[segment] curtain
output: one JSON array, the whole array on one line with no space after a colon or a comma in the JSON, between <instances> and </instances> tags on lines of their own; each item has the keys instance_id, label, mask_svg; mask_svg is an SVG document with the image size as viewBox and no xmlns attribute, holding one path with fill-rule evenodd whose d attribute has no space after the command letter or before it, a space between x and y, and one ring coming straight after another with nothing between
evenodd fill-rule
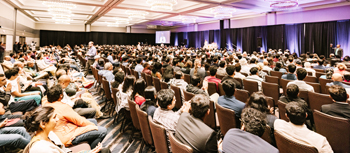
<instances>
[{"instance_id":1,"label":"curtain","mask_svg":"<svg viewBox=\"0 0 350 153\"><path fill-rule=\"evenodd\" d=\"M299 56L301 55L299 54L305 53L305 47L304 49L305 44L304 35L304 24L294 24L290 25L285 25L284 28L284 38L285 48L290 50L291 55L292 54L295 53Z\"/></svg>"},{"instance_id":2,"label":"curtain","mask_svg":"<svg viewBox=\"0 0 350 153\"><path fill-rule=\"evenodd\" d=\"M283 35L284 29L284 25L276 25L274 26L267 26L267 48L270 49L280 49L284 50Z\"/></svg>"},{"instance_id":3,"label":"curtain","mask_svg":"<svg viewBox=\"0 0 350 153\"><path fill-rule=\"evenodd\" d=\"M342 49L343 49L343 57L345 56L349 56L350 54L350 20L345 20L347 21L339 21L336 23L337 31L336 37L337 41L336 42L338 43L334 44L335 45L340 44ZM334 47L336 46L332 46Z\"/></svg>"},{"instance_id":4,"label":"curtain","mask_svg":"<svg viewBox=\"0 0 350 153\"><path fill-rule=\"evenodd\" d=\"M334 43L336 39L336 22L321 22L319 23L306 23L305 26L305 51L308 52L312 53L316 53L319 55L323 55L327 56L332 52L332 48L330 48L330 43Z\"/></svg>"},{"instance_id":5,"label":"curtain","mask_svg":"<svg viewBox=\"0 0 350 153\"><path fill-rule=\"evenodd\" d=\"M267 27L265 26L261 26L259 27L255 27L255 38L257 39L258 37L262 39L262 44L261 48L257 48L258 44L258 42L256 42L256 47L258 52L267 51Z\"/></svg>"}]
</instances>

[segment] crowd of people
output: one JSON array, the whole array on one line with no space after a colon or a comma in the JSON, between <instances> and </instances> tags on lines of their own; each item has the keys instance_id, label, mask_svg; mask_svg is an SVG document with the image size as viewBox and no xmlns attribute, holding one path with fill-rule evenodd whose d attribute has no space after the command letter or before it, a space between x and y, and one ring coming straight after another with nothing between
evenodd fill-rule
<instances>
[{"instance_id":1,"label":"crowd of people","mask_svg":"<svg viewBox=\"0 0 350 153\"><path fill-rule=\"evenodd\" d=\"M130 111L128 100L132 100L151 117L154 122L161 125L180 142L192 148L194 152L279 152L274 140L270 143L261 138L267 127L271 128L272 139L274 130L298 143L314 147L320 152L329 153L333 151L330 145L325 137L313 131L313 126L310 122L310 116L312 112L306 102L299 95L299 91L305 91L314 92L314 88L308 84L304 80L308 75L315 76L315 69L321 69L326 73L319 78L332 79L332 83L327 84L330 96L335 103L322 106L322 112L337 117L350 118L349 113L350 107L347 102L349 86L342 82L350 82L350 73L346 71L350 59L348 55L342 59L335 57L333 53L328 57L311 53L306 53L299 56L295 53L291 54L288 50L270 50L266 52L241 53L229 50L213 50L160 46L106 45L97 45L90 41L88 46L79 45L73 48L56 46L46 46L37 51L30 51L6 56L2 66L5 74L0 74L0 100L1 104L0 146L7 146L24 149L30 152L67 152L69 147L85 141L89 142L93 152L108 151L100 143L106 135L106 128L97 126L96 118L105 117L99 106L87 89L95 83L84 78L91 73L91 65L98 70L98 74L105 78L109 82L110 88L117 88L118 105L113 113L118 113L122 111ZM271 71L283 72L282 79L290 80L284 93L278 98L286 104L286 114L279 114L274 107L269 105L266 97L262 91L262 83ZM241 124L236 128L230 129L223 138L218 131L205 124L204 119L210 114L210 100L223 107L234 111ZM240 79L258 82L259 91L252 93L246 101L241 101L235 98L236 89L245 89ZM148 74L168 84L169 89L162 89L158 91L153 85L147 85L142 73ZM174 91L170 89L170 85L180 87L183 105L178 110L175 106L176 100ZM208 88L208 83L215 83L218 91L218 84L221 82L225 95L220 96L217 92L209 95ZM80 69L78 55L86 59L85 73ZM184 101L184 91L192 93L196 95L189 101ZM124 72L126 67L137 72L137 76ZM191 79L188 83L184 79L185 74L190 75ZM11 115L11 112L21 112L26 115ZM290 122L280 119L280 115L286 116ZM33 138L27 133L34 133ZM217 76L224 76L220 80Z\"/></svg>"}]
</instances>

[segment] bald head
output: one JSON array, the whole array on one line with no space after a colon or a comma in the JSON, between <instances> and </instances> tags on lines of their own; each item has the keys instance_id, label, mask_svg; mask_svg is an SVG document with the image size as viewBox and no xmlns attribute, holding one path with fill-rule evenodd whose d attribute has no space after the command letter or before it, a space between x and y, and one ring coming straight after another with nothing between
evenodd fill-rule
<instances>
[{"instance_id":1,"label":"bald head","mask_svg":"<svg viewBox=\"0 0 350 153\"><path fill-rule=\"evenodd\" d=\"M3 58L7 61L10 61L11 59L11 57L9 56L5 56L5 58Z\"/></svg>"},{"instance_id":2,"label":"bald head","mask_svg":"<svg viewBox=\"0 0 350 153\"><path fill-rule=\"evenodd\" d=\"M338 73L334 73L332 76L332 80L335 81L342 82L343 80L342 75Z\"/></svg>"},{"instance_id":3,"label":"bald head","mask_svg":"<svg viewBox=\"0 0 350 153\"><path fill-rule=\"evenodd\" d=\"M61 75L63 76L59 77L58 82L62 87L64 89L70 84L71 80L69 76L67 75Z\"/></svg>"}]
</instances>

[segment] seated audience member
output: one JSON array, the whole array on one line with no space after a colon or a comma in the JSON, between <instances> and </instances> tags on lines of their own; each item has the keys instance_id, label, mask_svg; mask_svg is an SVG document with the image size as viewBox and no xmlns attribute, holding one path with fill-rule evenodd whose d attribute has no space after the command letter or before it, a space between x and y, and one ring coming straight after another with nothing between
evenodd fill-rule
<instances>
[{"instance_id":1,"label":"seated audience member","mask_svg":"<svg viewBox=\"0 0 350 153\"><path fill-rule=\"evenodd\" d=\"M261 85L264 80L257 75L258 73L258 69L257 67L253 67L250 69L250 73L251 75L246 77L245 79L250 81L254 81L258 83L258 89L261 90Z\"/></svg>"},{"instance_id":2,"label":"seated audience member","mask_svg":"<svg viewBox=\"0 0 350 153\"><path fill-rule=\"evenodd\" d=\"M293 64L289 64L288 67L288 73L287 74L283 74L281 78L283 79L290 80L297 80L297 78L295 74L294 75L296 68L297 67Z\"/></svg>"},{"instance_id":3,"label":"seated audience member","mask_svg":"<svg viewBox=\"0 0 350 153\"><path fill-rule=\"evenodd\" d=\"M287 122L281 119L277 119L274 124L274 128L276 132L277 131L282 135L289 138L298 143L315 147L320 153L333 153L333 151L326 138L323 136L313 131L309 130L305 124L306 119L308 115L305 109L296 102L291 102L286 105L286 116L290 121L291 122Z\"/></svg>"},{"instance_id":4,"label":"seated audience member","mask_svg":"<svg viewBox=\"0 0 350 153\"><path fill-rule=\"evenodd\" d=\"M46 62L42 59L44 58L41 52L37 57L37 59L38 59L40 60L36 60L36 62L38 70L46 72L50 72L53 76L55 75L57 68L52 64L49 65L45 63Z\"/></svg>"},{"instance_id":5,"label":"seated audience member","mask_svg":"<svg viewBox=\"0 0 350 153\"><path fill-rule=\"evenodd\" d=\"M346 82L350 82L350 73L344 73L344 77L343 75L344 79L343 81Z\"/></svg>"},{"instance_id":6,"label":"seated audience member","mask_svg":"<svg viewBox=\"0 0 350 153\"><path fill-rule=\"evenodd\" d=\"M235 87L235 88L240 89L242 89L242 86L240 82L233 78L235 78L235 66L231 65L230 65L226 67L226 72L228 75L229 76L225 76L221 81L222 84L225 80L230 80L234 82L236 86Z\"/></svg>"},{"instance_id":7,"label":"seated audience member","mask_svg":"<svg viewBox=\"0 0 350 153\"><path fill-rule=\"evenodd\" d=\"M48 102L44 106L52 107L57 115L58 121L53 131L58 137L61 141L66 147L73 145L76 145L82 142L86 141L90 144L91 148L95 148L104 138L106 135L107 130L103 127L97 126L97 122L95 119L91 119L87 120L87 119L81 116L72 109L72 107L60 101L63 99L63 88L59 85L55 85L48 90L47 95Z\"/></svg>"},{"instance_id":8,"label":"seated audience member","mask_svg":"<svg viewBox=\"0 0 350 153\"><path fill-rule=\"evenodd\" d=\"M219 66L219 68L217 70L217 75L226 76L227 76L226 69L226 62L224 61L220 61Z\"/></svg>"},{"instance_id":9,"label":"seated audience member","mask_svg":"<svg viewBox=\"0 0 350 153\"><path fill-rule=\"evenodd\" d=\"M128 61L129 58L127 56L123 56L125 57L122 57L122 65L128 67L129 64Z\"/></svg>"},{"instance_id":10,"label":"seated audience member","mask_svg":"<svg viewBox=\"0 0 350 153\"><path fill-rule=\"evenodd\" d=\"M100 75L104 77L105 77L108 82L113 82L114 80L113 67L112 63L108 62L107 62L104 67L104 70L102 70L98 71L98 75Z\"/></svg>"},{"instance_id":11,"label":"seated audience member","mask_svg":"<svg viewBox=\"0 0 350 153\"><path fill-rule=\"evenodd\" d=\"M186 90L188 92L195 94L203 94L207 96L209 96L205 91L199 88L201 80L201 78L197 75L195 75L191 77L191 84L188 84Z\"/></svg>"},{"instance_id":12,"label":"seated audience member","mask_svg":"<svg viewBox=\"0 0 350 153\"><path fill-rule=\"evenodd\" d=\"M187 61L184 66L181 70L182 72L186 74L190 74L190 73L192 66L192 62L191 61Z\"/></svg>"},{"instance_id":13,"label":"seated audience member","mask_svg":"<svg viewBox=\"0 0 350 153\"><path fill-rule=\"evenodd\" d=\"M263 63L259 63L257 64L256 65L257 69L258 67L258 74L257 75L264 80L265 80L265 76L268 75L266 72L262 71L263 69L263 65L264 67Z\"/></svg>"},{"instance_id":14,"label":"seated audience member","mask_svg":"<svg viewBox=\"0 0 350 153\"><path fill-rule=\"evenodd\" d=\"M137 72L138 72L139 76L140 79L141 77L141 72L142 72L144 68L141 64L142 64L142 60L140 57L136 59L136 61L137 65L136 65L134 70Z\"/></svg>"},{"instance_id":15,"label":"seated audience member","mask_svg":"<svg viewBox=\"0 0 350 153\"><path fill-rule=\"evenodd\" d=\"M325 70L324 61L325 60L321 60L321 59L317 61L318 63L319 64L313 67L315 69L320 69Z\"/></svg>"},{"instance_id":16,"label":"seated audience member","mask_svg":"<svg viewBox=\"0 0 350 153\"><path fill-rule=\"evenodd\" d=\"M111 84L112 88L119 88L117 89L121 90L122 85L124 81L125 75L125 73L123 72L118 72L113 76L115 76L114 78L114 82Z\"/></svg>"},{"instance_id":17,"label":"seated audience member","mask_svg":"<svg viewBox=\"0 0 350 153\"><path fill-rule=\"evenodd\" d=\"M145 83L144 79L140 78L141 79L136 80L134 87L134 89L132 94L131 96L133 100L134 98L135 103L139 105L140 106L147 100L143 97L145 96L144 91L146 87L146 81Z\"/></svg>"},{"instance_id":18,"label":"seated audience member","mask_svg":"<svg viewBox=\"0 0 350 153\"><path fill-rule=\"evenodd\" d=\"M13 115L7 112L6 111L4 106L2 102L5 99L0 98L0 123L6 120L12 122L10 123L5 125L5 127L23 127L24 125L23 118L22 120L23 115Z\"/></svg>"},{"instance_id":19,"label":"seated audience member","mask_svg":"<svg viewBox=\"0 0 350 153\"><path fill-rule=\"evenodd\" d=\"M345 75L343 74L348 71L346 71L347 68L345 64L343 63L338 63L336 69L335 68L334 73L338 73L342 75Z\"/></svg>"},{"instance_id":20,"label":"seated audience member","mask_svg":"<svg viewBox=\"0 0 350 153\"><path fill-rule=\"evenodd\" d=\"M145 62L143 66L145 68L141 71L144 73L150 75L152 75L152 71L150 69L150 64L146 62Z\"/></svg>"},{"instance_id":21,"label":"seated audience member","mask_svg":"<svg viewBox=\"0 0 350 153\"><path fill-rule=\"evenodd\" d=\"M34 63L33 61L29 61L28 60L27 65L28 66L24 67L24 71L32 76L30 77L33 77L33 81L38 81L36 80L42 79L49 76L50 75L46 72L42 71L36 72L34 69Z\"/></svg>"},{"instance_id":22,"label":"seated audience member","mask_svg":"<svg viewBox=\"0 0 350 153\"><path fill-rule=\"evenodd\" d=\"M347 99L349 98L349 94L347 94L346 90L342 87L338 85L332 85L329 89L329 93L332 98L334 103L330 104L322 105L321 110L323 112L330 115L338 117L342 117L345 118L350 119L350 106L348 102L347 104Z\"/></svg>"},{"instance_id":23,"label":"seated audience member","mask_svg":"<svg viewBox=\"0 0 350 153\"><path fill-rule=\"evenodd\" d=\"M216 132L203 122L204 118L209 115L210 110L209 106L210 102L207 96L201 94L197 94L191 99L190 106L186 109L184 111L181 115L176 126L175 138L182 143L191 147L195 153L199 152L214 153L218 152L217 143ZM183 105L189 105L187 102Z\"/></svg>"},{"instance_id":24,"label":"seated audience member","mask_svg":"<svg viewBox=\"0 0 350 153\"><path fill-rule=\"evenodd\" d=\"M304 68L307 72L311 72L313 74L311 75L315 77L316 75L316 71L315 70L311 68L311 64L309 62L305 62L304 65L305 68Z\"/></svg>"},{"instance_id":25,"label":"seated audience member","mask_svg":"<svg viewBox=\"0 0 350 153\"><path fill-rule=\"evenodd\" d=\"M105 65L105 63L104 59L99 59L98 63L96 65L96 69L99 70L103 70ZM97 56L99 56L98 54Z\"/></svg>"},{"instance_id":26,"label":"seated audience member","mask_svg":"<svg viewBox=\"0 0 350 153\"><path fill-rule=\"evenodd\" d=\"M11 147L11 150L7 150L8 152L13 151L19 151L18 149L14 150L14 148L17 148L24 149L30 141L31 140L31 136L27 133L24 127L8 127L5 125L9 123L9 119L6 118L6 119L1 122L0 123L0 146L3 147ZM0 113L4 113L5 112L0 112Z\"/></svg>"},{"instance_id":27,"label":"seated audience member","mask_svg":"<svg viewBox=\"0 0 350 153\"><path fill-rule=\"evenodd\" d=\"M285 103L296 102L300 104L300 105L304 107L302 108L308 109L308 105L304 100L299 97L299 88L298 86L294 84L291 84L287 86L286 92L286 96L284 95L283 95L278 99L281 101Z\"/></svg>"},{"instance_id":28,"label":"seated audience member","mask_svg":"<svg viewBox=\"0 0 350 153\"><path fill-rule=\"evenodd\" d=\"M347 89L350 88L350 86L343 83L342 84L343 79L341 74L337 73L334 73L332 76L332 78L333 82L327 83L326 86L330 86L337 85L342 86L342 87Z\"/></svg>"},{"instance_id":29,"label":"seated audience member","mask_svg":"<svg viewBox=\"0 0 350 153\"><path fill-rule=\"evenodd\" d=\"M275 115L272 115L273 111L273 108L268 105L267 102L265 95L261 92L254 92L249 98L246 104L246 108L253 108L258 110L261 112L266 114L266 117L267 123L269 126L269 127L273 129L274 127L273 125L275 120L278 119Z\"/></svg>"},{"instance_id":30,"label":"seated audience member","mask_svg":"<svg viewBox=\"0 0 350 153\"><path fill-rule=\"evenodd\" d=\"M126 77L122 87L122 90L118 90L120 91L116 94L117 99L118 97L119 106L117 108L119 109L115 111L119 112L122 109L129 110L128 98L129 100L130 98L132 93L133 93L135 81L136 80L135 76L131 75L130 75L126 76Z\"/></svg>"},{"instance_id":31,"label":"seated audience member","mask_svg":"<svg viewBox=\"0 0 350 153\"><path fill-rule=\"evenodd\" d=\"M218 104L223 107L230 109L234 111L237 117L240 117L241 112L244 107L245 107L245 103L242 102L236 99L234 95L236 89L235 88L235 84L233 81L229 80L225 80L222 84L223 89L225 93L225 95L218 98Z\"/></svg>"},{"instance_id":32,"label":"seated audience member","mask_svg":"<svg viewBox=\"0 0 350 153\"><path fill-rule=\"evenodd\" d=\"M282 66L282 63L280 62L276 62L276 64L274 70L274 71L278 71L283 73L287 73L286 68L285 70Z\"/></svg>"},{"instance_id":33,"label":"seated audience member","mask_svg":"<svg viewBox=\"0 0 350 153\"><path fill-rule=\"evenodd\" d=\"M194 68L192 68L190 72L190 76L192 77L196 75L198 75L201 79L202 80L204 79L206 75L206 71L205 70L201 68L201 61L197 59L198 60L195 60L194 64Z\"/></svg>"},{"instance_id":34,"label":"seated audience member","mask_svg":"<svg viewBox=\"0 0 350 153\"><path fill-rule=\"evenodd\" d=\"M95 69L98 64L100 57L101 56L98 55L94 56L94 58L95 60L92 66L93 66Z\"/></svg>"},{"instance_id":35,"label":"seated audience member","mask_svg":"<svg viewBox=\"0 0 350 153\"><path fill-rule=\"evenodd\" d=\"M244 58L243 58L239 60L239 64L241 65L241 69L240 72L243 73L248 74L249 76L250 71L249 73L250 69L250 66L248 64L246 59Z\"/></svg>"},{"instance_id":36,"label":"seated audience member","mask_svg":"<svg viewBox=\"0 0 350 153\"><path fill-rule=\"evenodd\" d=\"M5 56L4 58L4 62L1 64L3 68L3 71L6 72L8 70L13 68L13 63L11 61L11 57L9 56Z\"/></svg>"},{"instance_id":37,"label":"seated audience member","mask_svg":"<svg viewBox=\"0 0 350 153\"><path fill-rule=\"evenodd\" d=\"M183 91L186 91L186 88L188 84L184 79L184 75L182 71L179 71L175 72L175 78L170 80L170 84L178 87L181 89L181 96L184 102L184 96Z\"/></svg>"},{"instance_id":38,"label":"seated audience member","mask_svg":"<svg viewBox=\"0 0 350 153\"><path fill-rule=\"evenodd\" d=\"M235 66L235 74L234 78L237 78L244 79L245 77L246 76L240 73L241 69L241 66L238 62Z\"/></svg>"},{"instance_id":39,"label":"seated audience member","mask_svg":"<svg viewBox=\"0 0 350 153\"><path fill-rule=\"evenodd\" d=\"M155 62L153 66L152 72L152 76L158 78L160 80L162 80L162 74L160 73L162 66L162 64L158 62Z\"/></svg>"},{"instance_id":40,"label":"seated audience member","mask_svg":"<svg viewBox=\"0 0 350 153\"><path fill-rule=\"evenodd\" d=\"M333 68L328 68L325 70L326 74L327 75L321 75L320 78L325 79L332 79L332 77L334 73L334 72Z\"/></svg>"},{"instance_id":41,"label":"seated audience member","mask_svg":"<svg viewBox=\"0 0 350 153\"><path fill-rule=\"evenodd\" d=\"M299 88L299 90L304 90L305 92L305 90L310 92L314 92L314 88L310 85L309 85L304 81L302 80L307 76L307 72L306 70L302 68L298 68L296 74L297 72L297 78L298 80L291 81L286 85L289 86L290 84L294 84L298 86Z\"/></svg>"},{"instance_id":42,"label":"seated audience member","mask_svg":"<svg viewBox=\"0 0 350 153\"><path fill-rule=\"evenodd\" d=\"M215 83L216 85L216 89L218 92L218 83L222 82L221 81L220 79L216 78L217 71L217 67L215 66L211 66L209 70L210 74L210 76L205 77L204 81L203 82L203 88L206 90L208 90L208 83L211 82Z\"/></svg>"},{"instance_id":43,"label":"seated audience member","mask_svg":"<svg viewBox=\"0 0 350 153\"><path fill-rule=\"evenodd\" d=\"M179 59L175 58L174 60L173 58L173 70L174 72L181 71L181 69L179 65Z\"/></svg>"},{"instance_id":44,"label":"seated audience member","mask_svg":"<svg viewBox=\"0 0 350 153\"><path fill-rule=\"evenodd\" d=\"M172 110L175 106L175 94L173 90L169 89L161 89L157 94L157 101L159 106L155 111L153 117L153 121L154 121L164 126L167 131L175 131L176 125L180 116L181 110L175 112Z\"/></svg>"},{"instance_id":45,"label":"seated audience member","mask_svg":"<svg viewBox=\"0 0 350 153\"><path fill-rule=\"evenodd\" d=\"M58 116L59 115L54 112L54 108L50 107L40 107L38 108L32 112L26 115L26 120L25 127L28 132L33 133L34 133L34 136L30 142L24 150L25 153L46 153L50 152L51 153L55 152L60 153L66 153L71 152L70 149L66 148L64 144L60 141L59 137L53 132L52 132L55 128L55 126L59 123ZM107 152L108 148L105 152L105 150L100 150L102 149L102 145L100 142L93 150L89 151L90 153Z\"/></svg>"},{"instance_id":46,"label":"seated audience member","mask_svg":"<svg viewBox=\"0 0 350 153\"><path fill-rule=\"evenodd\" d=\"M269 72L273 69L269 66L269 62L265 59L263 62L264 66L262 70L267 70Z\"/></svg>"},{"instance_id":47,"label":"seated audience member","mask_svg":"<svg viewBox=\"0 0 350 153\"><path fill-rule=\"evenodd\" d=\"M140 109L144 111L153 118L154 113L157 108L157 101L156 90L154 86L149 86L145 89L144 94L145 92L145 97L146 101L140 106Z\"/></svg>"},{"instance_id":48,"label":"seated audience member","mask_svg":"<svg viewBox=\"0 0 350 153\"><path fill-rule=\"evenodd\" d=\"M235 128L230 129L225 135L222 144L222 148L223 152L232 153L236 152L238 153L242 152L261 153L278 153L278 150L273 146L260 137L264 134L267 122L266 121L266 115L263 113L253 108L246 108L242 110L241 121L241 125L242 123L241 129Z\"/></svg>"}]
</instances>

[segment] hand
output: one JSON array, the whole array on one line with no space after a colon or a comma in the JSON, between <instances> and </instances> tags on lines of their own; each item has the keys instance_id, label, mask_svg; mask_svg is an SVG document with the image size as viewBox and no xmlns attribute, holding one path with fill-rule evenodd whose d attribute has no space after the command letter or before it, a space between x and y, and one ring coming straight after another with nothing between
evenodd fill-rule
<instances>
[{"instance_id":1,"label":"hand","mask_svg":"<svg viewBox=\"0 0 350 153\"><path fill-rule=\"evenodd\" d=\"M97 146L92 150L91 151L90 153L96 153L100 152L100 151L102 148L102 144L99 142Z\"/></svg>"},{"instance_id":2,"label":"hand","mask_svg":"<svg viewBox=\"0 0 350 153\"><path fill-rule=\"evenodd\" d=\"M0 124L0 128L4 127L8 122L8 118L7 118L2 122Z\"/></svg>"},{"instance_id":3,"label":"hand","mask_svg":"<svg viewBox=\"0 0 350 153\"><path fill-rule=\"evenodd\" d=\"M11 83L8 83L7 87L3 90L7 91L11 91L12 87Z\"/></svg>"}]
</instances>

